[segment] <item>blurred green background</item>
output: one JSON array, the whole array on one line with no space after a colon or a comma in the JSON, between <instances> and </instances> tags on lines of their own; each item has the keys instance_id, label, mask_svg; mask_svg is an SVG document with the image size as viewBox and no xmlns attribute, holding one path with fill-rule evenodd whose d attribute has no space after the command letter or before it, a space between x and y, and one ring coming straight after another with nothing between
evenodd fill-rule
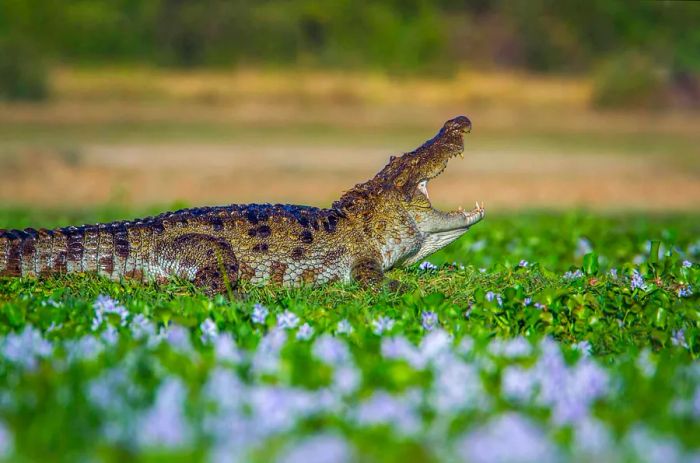
<instances>
[{"instance_id":1,"label":"blurred green background","mask_svg":"<svg viewBox=\"0 0 700 463\"><path fill-rule=\"evenodd\" d=\"M379 70L402 74L449 74L460 66L510 68L547 72L582 73L606 64L605 76L612 81L624 69L628 78L635 72L639 73L636 91L655 92L663 89L652 87L667 85L689 93L688 98L699 96L686 87L698 86L693 74L700 71L700 8L692 2L640 2L634 5L619 1L596 0L585 2L538 0L493 1L423 0L360 2L349 0L312 1L308 0L203 0L195 2L183 0L81 0L66 2L55 0L3 0L0 12L0 33L3 43L4 90L8 97L45 96L46 89L31 90L19 82L12 86L12 67L25 67L29 78L41 79L37 60L85 65L143 64L184 68L246 66L301 66ZM605 104L605 93L613 89L601 88L600 103ZM608 81L600 86L615 85Z\"/></svg>"},{"instance_id":2,"label":"blurred green background","mask_svg":"<svg viewBox=\"0 0 700 463\"><path fill-rule=\"evenodd\" d=\"M550 1L463 1L241 0L74 0L0 0L0 201L5 204L67 206L118 201L129 204L287 201L327 204L342 189L368 177L392 154L412 149L435 132L446 119L463 112L473 118L475 130L466 149L471 159L436 183L438 201L451 204L481 199L500 208L696 209L700 201L700 116L700 5L694 2Z\"/></svg>"}]
</instances>

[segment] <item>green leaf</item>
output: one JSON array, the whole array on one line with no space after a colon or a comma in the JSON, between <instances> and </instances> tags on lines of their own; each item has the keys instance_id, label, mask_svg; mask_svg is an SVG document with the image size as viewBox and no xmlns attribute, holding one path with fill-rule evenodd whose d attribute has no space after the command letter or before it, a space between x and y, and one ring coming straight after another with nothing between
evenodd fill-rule
<instances>
[{"instance_id":1,"label":"green leaf","mask_svg":"<svg viewBox=\"0 0 700 463\"><path fill-rule=\"evenodd\" d=\"M584 272L588 275L594 275L598 273L599 267L598 256L594 251L585 255L583 259L583 268Z\"/></svg>"},{"instance_id":2,"label":"green leaf","mask_svg":"<svg viewBox=\"0 0 700 463\"><path fill-rule=\"evenodd\" d=\"M652 240L650 246L650 252L648 262L652 264L654 264L658 263L658 257L659 253L660 241L656 240Z\"/></svg>"}]
</instances>

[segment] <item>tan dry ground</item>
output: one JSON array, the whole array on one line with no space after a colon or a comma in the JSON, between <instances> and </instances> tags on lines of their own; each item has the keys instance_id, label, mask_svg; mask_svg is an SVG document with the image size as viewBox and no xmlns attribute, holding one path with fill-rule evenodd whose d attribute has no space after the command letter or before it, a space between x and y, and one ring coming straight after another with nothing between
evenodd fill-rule
<instances>
[{"instance_id":1,"label":"tan dry ground","mask_svg":"<svg viewBox=\"0 0 700 463\"><path fill-rule=\"evenodd\" d=\"M446 118L466 112L474 121L474 132L467 137L466 160L454 159L445 173L429 186L434 202L444 207L468 206L475 200L484 201L490 210L580 207L595 209L699 210L700 198L700 115L685 113L599 113L586 108L587 86L577 81L462 74L447 82L391 81L374 76L367 83L358 76L318 75L271 76L266 74L216 75L134 76L111 80L103 75L62 72L57 79L57 100L48 105L0 105L0 203L72 208L118 200L136 206L181 201L194 205L240 202L289 202L327 205L345 189L373 175L391 155L411 150L435 132Z\"/></svg>"},{"instance_id":2,"label":"tan dry ground","mask_svg":"<svg viewBox=\"0 0 700 463\"><path fill-rule=\"evenodd\" d=\"M86 145L82 148L81 161L76 165L55 154L37 151L27 152L14 166L3 168L0 174L0 198L6 204L14 202L54 207L72 207L118 200L140 205L182 200L192 204L217 204L233 202L293 202L326 205L344 189L369 177L383 165L389 153L385 148L331 146L223 144L163 144ZM560 207L579 206L600 209L630 208L656 210L671 209L675 210L696 209L700 203L700 182L697 174L673 166L667 167L656 157L603 156L583 153L561 154L482 150L468 153L466 160L454 159L445 173L429 185L434 202L448 206L470 205L473 200L482 200L491 208Z\"/></svg>"}]
</instances>

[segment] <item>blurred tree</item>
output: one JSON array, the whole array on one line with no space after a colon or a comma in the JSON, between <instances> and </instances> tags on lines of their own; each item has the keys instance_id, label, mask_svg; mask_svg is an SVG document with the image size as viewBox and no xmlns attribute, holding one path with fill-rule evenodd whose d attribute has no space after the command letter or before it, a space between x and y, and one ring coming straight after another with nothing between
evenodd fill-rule
<instances>
[{"instance_id":1,"label":"blurred tree","mask_svg":"<svg viewBox=\"0 0 700 463\"><path fill-rule=\"evenodd\" d=\"M339 0L194 0L0 0L0 37L29 37L39 51L54 59L74 63L152 63L187 67L247 63L259 65L298 64L340 67L369 67L398 72L437 72L458 64L506 66L557 72L577 72L595 69L600 61L633 50L685 76L700 73L700 2L645 1L632 4L621 0L590 0L584 3L570 0Z\"/></svg>"},{"instance_id":2,"label":"blurred tree","mask_svg":"<svg viewBox=\"0 0 700 463\"><path fill-rule=\"evenodd\" d=\"M0 40L0 100L42 100L48 96L48 74L46 66L41 58L27 41L21 38L6 38Z\"/></svg>"}]
</instances>

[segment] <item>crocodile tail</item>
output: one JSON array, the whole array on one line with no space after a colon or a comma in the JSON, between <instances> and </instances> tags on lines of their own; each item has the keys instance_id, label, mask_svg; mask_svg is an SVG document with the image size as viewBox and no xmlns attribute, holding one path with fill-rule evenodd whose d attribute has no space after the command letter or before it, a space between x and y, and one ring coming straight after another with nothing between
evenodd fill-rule
<instances>
[{"instance_id":1,"label":"crocodile tail","mask_svg":"<svg viewBox=\"0 0 700 463\"><path fill-rule=\"evenodd\" d=\"M29 228L24 230L0 230L0 276L17 276L32 275L36 273L35 270L34 255L36 254L36 246L39 239L39 231Z\"/></svg>"},{"instance_id":2,"label":"crocodile tail","mask_svg":"<svg viewBox=\"0 0 700 463\"><path fill-rule=\"evenodd\" d=\"M0 276L29 277L78 272L100 272L112 276L114 269L112 264L115 238L111 230L102 230L97 226L84 226L80 227L70 227L50 230L46 229L0 230ZM103 268L98 264L100 255L110 257L102 260Z\"/></svg>"}]
</instances>

